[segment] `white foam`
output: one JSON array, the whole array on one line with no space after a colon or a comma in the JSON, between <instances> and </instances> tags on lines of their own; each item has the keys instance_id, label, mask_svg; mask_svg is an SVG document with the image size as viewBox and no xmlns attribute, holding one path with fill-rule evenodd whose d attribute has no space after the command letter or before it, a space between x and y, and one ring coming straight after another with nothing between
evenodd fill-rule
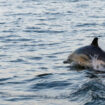
<instances>
[{"instance_id":1,"label":"white foam","mask_svg":"<svg viewBox=\"0 0 105 105\"><path fill-rule=\"evenodd\" d=\"M105 63L102 61L97 59L98 57L96 54L93 58L92 56L92 67L94 70L105 71Z\"/></svg>"}]
</instances>

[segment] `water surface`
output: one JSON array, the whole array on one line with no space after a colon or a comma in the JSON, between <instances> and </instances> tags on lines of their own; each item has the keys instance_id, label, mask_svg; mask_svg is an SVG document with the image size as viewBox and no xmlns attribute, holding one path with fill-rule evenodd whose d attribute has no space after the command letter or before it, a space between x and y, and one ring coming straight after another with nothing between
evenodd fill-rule
<instances>
[{"instance_id":1,"label":"water surface","mask_svg":"<svg viewBox=\"0 0 105 105\"><path fill-rule=\"evenodd\" d=\"M77 68L70 67L70 65L64 65L62 62L66 59L69 54L77 48L91 43L92 40L95 36L100 37L100 42L105 40L105 1L103 0L58 0L0 0L0 105L65 105L105 105L105 72L97 72L93 70L85 69L82 70ZM105 50L103 43L102 46Z\"/></svg>"}]
</instances>

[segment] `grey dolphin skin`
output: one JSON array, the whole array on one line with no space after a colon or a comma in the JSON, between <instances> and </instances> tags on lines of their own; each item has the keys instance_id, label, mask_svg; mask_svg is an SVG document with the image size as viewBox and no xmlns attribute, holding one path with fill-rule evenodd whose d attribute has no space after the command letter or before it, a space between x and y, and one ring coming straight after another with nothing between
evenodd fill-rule
<instances>
[{"instance_id":1,"label":"grey dolphin skin","mask_svg":"<svg viewBox=\"0 0 105 105\"><path fill-rule=\"evenodd\" d=\"M76 50L71 54L69 55L67 60L63 62L65 63L69 63L73 62L81 66L90 67L92 67L92 58L97 58L97 63L102 64L100 65L105 65L105 52L99 47L98 43L98 39L99 38L95 37L90 45L82 47Z\"/></svg>"}]
</instances>

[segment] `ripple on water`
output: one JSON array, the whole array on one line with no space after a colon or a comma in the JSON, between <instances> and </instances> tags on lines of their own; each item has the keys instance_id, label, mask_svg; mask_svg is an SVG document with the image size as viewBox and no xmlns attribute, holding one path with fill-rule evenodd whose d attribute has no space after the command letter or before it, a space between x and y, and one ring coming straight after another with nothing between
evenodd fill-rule
<instances>
[{"instance_id":1,"label":"ripple on water","mask_svg":"<svg viewBox=\"0 0 105 105\"><path fill-rule=\"evenodd\" d=\"M58 57L54 55L50 55L45 57L51 58L54 59L52 58L56 58Z\"/></svg>"},{"instance_id":2,"label":"ripple on water","mask_svg":"<svg viewBox=\"0 0 105 105\"><path fill-rule=\"evenodd\" d=\"M4 40L10 42L14 41L18 41L16 42L21 41L23 42L24 40L26 42L27 41L31 41L32 39L23 38L13 39L9 38L9 39Z\"/></svg>"},{"instance_id":3,"label":"ripple on water","mask_svg":"<svg viewBox=\"0 0 105 105\"><path fill-rule=\"evenodd\" d=\"M15 59L17 60L12 60L8 62L13 62L15 63L18 62L16 63L20 62L18 63L23 62L25 61L22 59Z\"/></svg>"},{"instance_id":4,"label":"ripple on water","mask_svg":"<svg viewBox=\"0 0 105 105\"><path fill-rule=\"evenodd\" d=\"M41 82L36 84L31 87L33 91L34 90L38 90L37 91L40 89L48 89L52 88L55 89L53 88L57 89L61 89L71 84L66 82L68 81L55 81L49 82L45 81L47 82L42 82L41 84Z\"/></svg>"},{"instance_id":5,"label":"ripple on water","mask_svg":"<svg viewBox=\"0 0 105 105\"><path fill-rule=\"evenodd\" d=\"M32 30L27 29L29 30L24 30L24 32L29 32L42 33L46 33L55 34L60 33L64 33L64 31L51 30L36 30L30 29Z\"/></svg>"},{"instance_id":6,"label":"ripple on water","mask_svg":"<svg viewBox=\"0 0 105 105\"><path fill-rule=\"evenodd\" d=\"M39 69L44 70L48 70L48 67L39 67Z\"/></svg>"},{"instance_id":7,"label":"ripple on water","mask_svg":"<svg viewBox=\"0 0 105 105\"><path fill-rule=\"evenodd\" d=\"M5 24L5 22L0 22L1 25Z\"/></svg>"},{"instance_id":8,"label":"ripple on water","mask_svg":"<svg viewBox=\"0 0 105 105\"><path fill-rule=\"evenodd\" d=\"M105 85L102 84L101 81L100 81L96 79L94 80L93 78L93 81L89 81L89 82L83 84L80 89L77 90L70 95L70 100L75 101L79 100L77 101L82 102L80 101L84 100L88 99L86 100L90 102L86 102L85 100L86 104L84 105L99 105L94 103L100 103L100 105L101 105L100 100L104 100L105 98L105 94L104 96L105 92L105 87L104 89ZM78 98L79 97L81 98Z\"/></svg>"},{"instance_id":9,"label":"ripple on water","mask_svg":"<svg viewBox=\"0 0 105 105\"><path fill-rule=\"evenodd\" d=\"M96 23L79 23L81 24L77 24L76 27L93 27L99 25Z\"/></svg>"},{"instance_id":10,"label":"ripple on water","mask_svg":"<svg viewBox=\"0 0 105 105\"><path fill-rule=\"evenodd\" d=\"M10 79L12 78L2 78L1 77L0 82L9 80Z\"/></svg>"},{"instance_id":11,"label":"ripple on water","mask_svg":"<svg viewBox=\"0 0 105 105\"><path fill-rule=\"evenodd\" d=\"M38 57L29 57L29 59L34 60L42 60L44 58L40 57L36 56Z\"/></svg>"}]
</instances>

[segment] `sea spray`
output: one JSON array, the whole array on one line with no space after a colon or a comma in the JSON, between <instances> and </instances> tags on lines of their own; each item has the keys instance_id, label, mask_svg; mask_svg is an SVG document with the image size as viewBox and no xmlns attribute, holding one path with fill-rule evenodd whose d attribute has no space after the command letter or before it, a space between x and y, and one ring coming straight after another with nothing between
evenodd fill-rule
<instances>
[{"instance_id":1,"label":"sea spray","mask_svg":"<svg viewBox=\"0 0 105 105\"><path fill-rule=\"evenodd\" d=\"M95 57L91 57L92 61L92 68L95 70L105 71L105 62L104 62L100 60L98 60L98 55L93 56Z\"/></svg>"}]
</instances>

